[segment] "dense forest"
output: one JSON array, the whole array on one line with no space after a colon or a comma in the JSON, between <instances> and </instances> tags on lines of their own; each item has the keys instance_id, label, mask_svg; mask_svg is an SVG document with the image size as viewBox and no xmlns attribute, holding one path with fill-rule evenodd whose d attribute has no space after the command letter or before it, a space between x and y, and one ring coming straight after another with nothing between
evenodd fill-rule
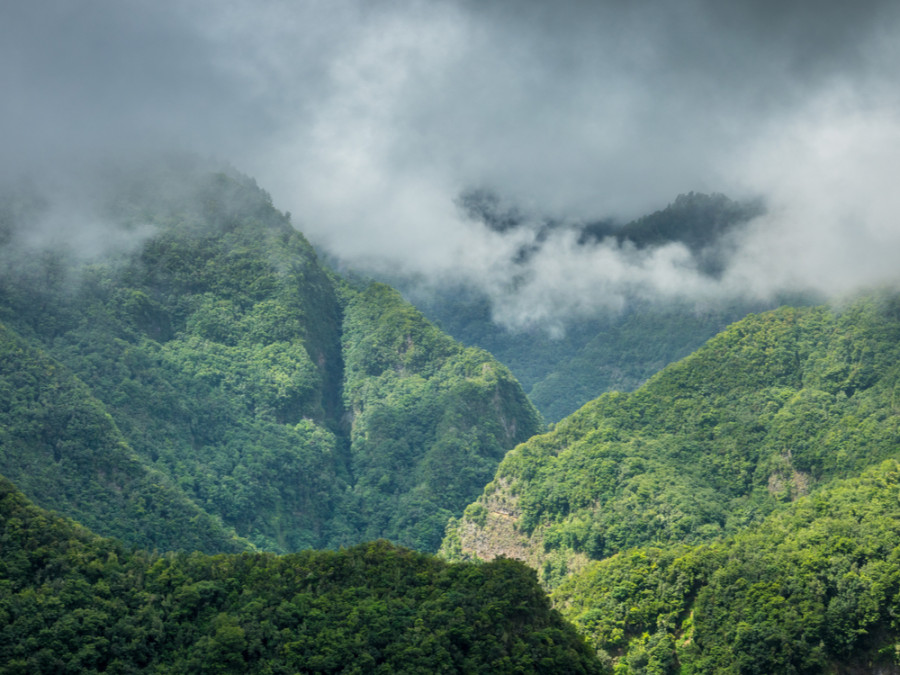
<instances>
[{"instance_id":1,"label":"dense forest","mask_svg":"<svg viewBox=\"0 0 900 675\"><path fill-rule=\"evenodd\" d=\"M812 673L900 672L897 649L900 627L897 621L900 593L900 463L891 459L867 471L859 478L837 481L773 514L759 525L726 538L699 545L674 544L637 547L591 563L561 584L552 594L554 602L593 642L608 663L616 656L618 673Z\"/></svg>"},{"instance_id":2,"label":"dense forest","mask_svg":"<svg viewBox=\"0 0 900 675\"><path fill-rule=\"evenodd\" d=\"M486 565L454 564L378 541L339 551L311 551L283 556L263 553L205 555L198 553L151 553L131 549L33 506L7 480L0 478L0 672L5 673L423 673L601 673L601 666L581 637L552 610L532 571L520 563L504 559Z\"/></svg>"},{"instance_id":3,"label":"dense forest","mask_svg":"<svg viewBox=\"0 0 900 675\"><path fill-rule=\"evenodd\" d=\"M0 672L292 672L855 673L900 673L900 401L900 295L885 288L820 307L801 304L751 314L720 330L751 307L741 302L708 310L635 303L619 317L574 325L563 338L498 335L484 297L450 289L444 307L475 343L516 350L531 392L555 423L548 429L509 369L484 349L454 340L388 285L332 271L254 181L231 170L179 162L108 175L89 221L111 245L86 247L58 232L36 236L58 206L36 187L20 186L0 199L0 475ZM727 233L748 213L720 196L691 195L631 225L636 247L676 239L700 256L727 254ZM583 238L615 237L598 226ZM718 216L691 225L696 211Z\"/></svg>"},{"instance_id":4,"label":"dense forest","mask_svg":"<svg viewBox=\"0 0 900 675\"><path fill-rule=\"evenodd\" d=\"M476 289L452 285L434 292L422 293L408 287L410 280L392 280L418 308L444 330L462 342L484 348L510 368L546 422L556 423L600 395L611 391L628 392L634 390L667 365L687 356L729 325L750 313L773 309L773 302L734 300L699 306L690 302L673 301L665 304L632 298L620 312L603 314L591 318L571 319L561 334L548 332L542 325L514 331L494 323L490 300Z\"/></svg>"},{"instance_id":5,"label":"dense forest","mask_svg":"<svg viewBox=\"0 0 900 675\"><path fill-rule=\"evenodd\" d=\"M43 194L19 190L2 213L4 267L0 273L0 346L8 366L0 374L0 412L4 417L0 469L34 501L76 518L96 531L143 546L216 552L249 546L283 552L351 544L382 537L425 551L437 549L447 521L477 495L506 451L540 429L541 420L508 370L484 351L463 347L436 329L394 291L378 284L350 285L321 266L312 247L253 181L232 171L212 172L196 165L172 164L113 177L96 210L107 235L132 236L131 245L106 255L87 256L72 246L30 244L28 236L54 206Z\"/></svg>"},{"instance_id":6,"label":"dense forest","mask_svg":"<svg viewBox=\"0 0 900 675\"><path fill-rule=\"evenodd\" d=\"M839 307L787 308L745 318L631 394L607 394L508 454L482 495L450 529L443 550L454 560L503 554L526 560L536 568L565 615L583 627L623 672L823 672L830 663L848 664L858 656L893 663L897 627L892 623L898 540L895 504L897 464L880 462L896 456L900 432L897 399L900 334L900 298L879 292ZM872 595L859 595L873 583Z\"/></svg>"},{"instance_id":7,"label":"dense forest","mask_svg":"<svg viewBox=\"0 0 900 675\"><path fill-rule=\"evenodd\" d=\"M9 477L39 495L44 506L65 512L79 521L101 527L111 535L168 549L180 548L209 551L241 551L250 545L239 540L216 519L201 509L160 472L140 460L129 446L103 406L77 378L41 352L31 348L5 328L0 327L0 393L3 403L0 407L0 461Z\"/></svg>"}]
</instances>

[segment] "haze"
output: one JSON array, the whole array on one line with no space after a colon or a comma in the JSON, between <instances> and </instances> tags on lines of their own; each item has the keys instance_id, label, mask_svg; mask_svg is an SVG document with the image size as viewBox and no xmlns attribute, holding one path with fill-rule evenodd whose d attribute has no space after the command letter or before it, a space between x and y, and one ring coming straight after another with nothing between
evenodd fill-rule
<instances>
[{"instance_id":1,"label":"haze","mask_svg":"<svg viewBox=\"0 0 900 675\"><path fill-rule=\"evenodd\" d=\"M818 290L832 295L898 280L900 117L896 80L900 67L900 5L890 1L836 2L590 2L186 1L43 0L30 3L5 2L0 10L0 127L3 143L0 177L70 175L109 158L149 156L172 149L218 158L255 177L314 243L348 263L364 269L418 272L436 284L451 278L474 282L492 294L497 320L512 327L551 323L620 306L627 296L710 299L737 294L764 298L783 290ZM490 188L537 222L549 216L562 222L611 217L622 221L662 208L680 193L717 191L736 199L762 196L770 209L740 234L722 278L712 279L695 271L686 250L676 245L640 254L609 243L579 248L570 231L561 227L526 265L512 261L530 230L496 233L467 218L456 204L461 191Z\"/></svg>"}]
</instances>

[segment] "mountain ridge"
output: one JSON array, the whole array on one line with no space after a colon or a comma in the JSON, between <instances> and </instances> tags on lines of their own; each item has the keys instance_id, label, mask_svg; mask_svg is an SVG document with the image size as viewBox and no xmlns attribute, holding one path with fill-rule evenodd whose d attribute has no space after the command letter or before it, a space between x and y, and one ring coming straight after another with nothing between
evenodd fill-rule
<instances>
[{"instance_id":1,"label":"mountain ridge","mask_svg":"<svg viewBox=\"0 0 900 675\"><path fill-rule=\"evenodd\" d=\"M149 173L123 174L111 183L101 212L111 220L102 228L142 233L129 249L86 261L62 250L17 250L19 234L31 225L27 213L9 222L10 240L2 254L12 262L0 278L0 317L24 339L73 372L111 416L140 461L167 476L176 491L260 548L282 551L349 544L382 536L425 550L437 549L447 517L460 511L487 480L505 450L539 429L540 419L507 370L484 351L467 350L440 333L398 295L376 286L355 288L319 264L315 250L252 180L235 173L211 172L202 166L154 167ZM394 463L414 468L411 481L395 481ZM11 455L0 471L10 471L17 458ZM481 400L487 404L475 411L468 403Z\"/></svg>"},{"instance_id":2,"label":"mountain ridge","mask_svg":"<svg viewBox=\"0 0 900 675\"><path fill-rule=\"evenodd\" d=\"M596 554L639 543L641 537L699 534L701 527L712 528L710 534L737 526L737 514L745 509L750 521L819 480L844 471L858 470L890 454L900 428L892 415L878 424L898 373L893 357L900 334L896 297L883 295L853 303L838 314L826 308L785 308L739 321L688 358L667 367L632 394L605 394L558 424L552 432L533 439L509 453L480 499L488 512L487 500L505 500L518 505L516 519L523 534L554 526L557 535L579 541L577 548ZM623 508L616 516L651 529L639 536L624 528L621 542L610 531L595 541L588 532L566 532L565 522L573 523L595 508L592 495L602 495L604 508ZM627 506L635 491L655 494L650 485L640 486L650 475L682 494L671 524L651 525L649 506ZM850 444L848 424L855 420L865 431L868 445ZM816 425L830 418L838 426L830 434ZM815 432L827 445L821 449L803 435ZM547 486L522 494L522 486L543 481ZM574 468L581 462L595 472L592 478Z\"/></svg>"},{"instance_id":3,"label":"mountain ridge","mask_svg":"<svg viewBox=\"0 0 900 675\"><path fill-rule=\"evenodd\" d=\"M652 297L612 285L623 296L607 306L600 302L594 310L581 307L550 320L508 325L506 305L520 303L514 283L502 290L488 290L477 280L447 278L439 285L420 274L382 273L375 276L397 288L428 317L464 344L485 348L511 369L545 419L553 424L606 391L632 391L666 365L689 355L706 341L748 313L770 310L782 304L816 304L822 300L795 294L783 294L776 298L754 299L723 291L720 297L692 298ZM541 268L542 252L550 237L571 236L574 252L599 249L627 259L666 246L683 246L691 258L686 264L711 280L721 275L734 253L734 242L755 218L765 214L765 204L759 200L734 201L719 193L682 193L664 208L623 224L611 219L570 222L532 215L486 190L470 190L459 199L463 215L502 236L515 229L517 240L530 232L533 240L522 245L509 269L509 275L527 278ZM554 278L545 280L552 287Z\"/></svg>"},{"instance_id":4,"label":"mountain ridge","mask_svg":"<svg viewBox=\"0 0 900 675\"><path fill-rule=\"evenodd\" d=\"M900 295L884 289L832 306L784 308L741 319L690 356L665 368L633 393L605 393L544 433L511 450L480 497L450 524L441 552L451 560L515 557L535 568L559 610L588 635L615 673L796 672L900 672L893 646L899 634L895 620L900 543L895 502L900 423L897 391L900 381Z\"/></svg>"},{"instance_id":5,"label":"mountain ridge","mask_svg":"<svg viewBox=\"0 0 900 675\"><path fill-rule=\"evenodd\" d=\"M433 556L400 548L382 540L336 551L309 551L281 556L261 552L211 555L133 550L116 540L100 538L84 527L34 506L8 481L0 475L0 668L4 672L131 672L216 673L324 671L354 673L475 672L601 673L603 668L581 637L551 609L531 570L515 561L499 561L486 565L452 565Z\"/></svg>"},{"instance_id":6,"label":"mountain ridge","mask_svg":"<svg viewBox=\"0 0 900 675\"><path fill-rule=\"evenodd\" d=\"M98 604L116 615L101 581L134 546L187 551L295 550L323 547L345 549L284 559L250 552L237 557L147 553L132 560L131 575L185 575L191 583L169 582L175 612L210 612L169 659L194 672L228 653L226 670L255 655L259 607L239 608L217 584L216 570L251 584L250 569L323 563L389 578L400 570L477 569L527 595L508 602L545 602L518 557L532 567L557 608L590 639L600 658L587 672L644 673L897 671L896 597L900 597L897 446L900 441L900 296L889 290L873 291L831 306L789 306L744 317L631 392L602 394L547 430L508 368L482 349L464 346L440 331L394 289L378 282L345 279L320 264L315 250L253 181L236 173L168 168L159 182L125 176L109 191L105 214L135 241L101 257L22 247L24 227L45 208L39 204L0 212L5 266L0 274L0 472L14 477L29 497L128 542L103 551L86 571L64 556L47 567L46 550L19 543L21 554L0 565L0 584L64 572L97 580ZM419 636L438 659L464 659L453 647L471 618L446 615L440 598L440 620ZM502 667L524 668L537 649L530 636L509 634ZM336 633L321 642L345 645L342 653L291 643L324 667L338 667L355 648ZM446 565L385 543L359 544L383 537L451 560L496 559L480 567ZM108 633L85 627L91 646L78 653L79 663L97 663ZM374 638L379 659L385 642L367 631L384 617L367 604L354 629ZM58 608L48 622L80 622L85 606ZM17 606L0 610L38 642ZM565 656L548 655L549 663L581 663L579 646ZM309 598L303 616L324 616L326 607ZM90 547L92 535L69 529L66 537ZM49 671L62 666L38 647ZM31 663L21 650L13 655L19 668ZM154 623L151 641L167 639ZM403 648L409 664L423 656ZM0 479L3 495L17 492Z\"/></svg>"}]
</instances>

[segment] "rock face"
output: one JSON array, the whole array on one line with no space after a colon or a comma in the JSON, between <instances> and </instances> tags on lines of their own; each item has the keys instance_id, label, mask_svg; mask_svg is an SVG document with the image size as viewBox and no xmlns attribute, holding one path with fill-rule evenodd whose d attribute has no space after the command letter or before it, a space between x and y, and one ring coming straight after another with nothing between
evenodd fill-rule
<instances>
[{"instance_id":1,"label":"rock face","mask_svg":"<svg viewBox=\"0 0 900 675\"><path fill-rule=\"evenodd\" d=\"M460 549L465 555L482 560L490 560L499 556L517 559L528 562L532 567L539 568L541 551L532 536L527 536L519 531L517 525L520 514L516 497L508 492L508 484L501 479L493 484L478 501L467 509L466 516L459 522L457 531Z\"/></svg>"}]
</instances>

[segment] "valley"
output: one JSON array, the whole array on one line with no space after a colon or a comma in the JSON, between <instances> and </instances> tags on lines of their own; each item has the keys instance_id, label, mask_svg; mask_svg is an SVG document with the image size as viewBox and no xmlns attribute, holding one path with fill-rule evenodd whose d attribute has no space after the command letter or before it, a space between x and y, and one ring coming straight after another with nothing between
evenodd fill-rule
<instances>
[{"instance_id":1,"label":"valley","mask_svg":"<svg viewBox=\"0 0 900 675\"><path fill-rule=\"evenodd\" d=\"M333 272L252 179L232 171L211 171L192 163L165 166L112 183L103 218L124 232L142 232L128 248L97 256L50 244L36 250L23 236L41 216L42 199L25 195L6 202L0 298L0 472L5 476L0 611L7 620L0 644L8 671L126 672L147 666L171 672L234 672L250 662L277 669L312 663L327 672L405 672L418 666L472 672L491 662L491 672L703 673L708 672L846 672L874 666L895 672L896 598L900 596L898 487L900 300L892 290L875 290L828 305L802 304L749 314L707 339L739 304L699 317L676 305L663 312L639 303L613 324L584 324L573 332L586 340L552 378L563 391L591 391L607 378L566 382L613 352L631 368L628 391L596 391L586 404L547 427L510 370L485 350L451 339L389 285ZM639 334L664 349L619 350ZM488 335L490 317L483 313L468 326ZM536 343L531 360L552 343Z\"/></svg>"}]
</instances>

